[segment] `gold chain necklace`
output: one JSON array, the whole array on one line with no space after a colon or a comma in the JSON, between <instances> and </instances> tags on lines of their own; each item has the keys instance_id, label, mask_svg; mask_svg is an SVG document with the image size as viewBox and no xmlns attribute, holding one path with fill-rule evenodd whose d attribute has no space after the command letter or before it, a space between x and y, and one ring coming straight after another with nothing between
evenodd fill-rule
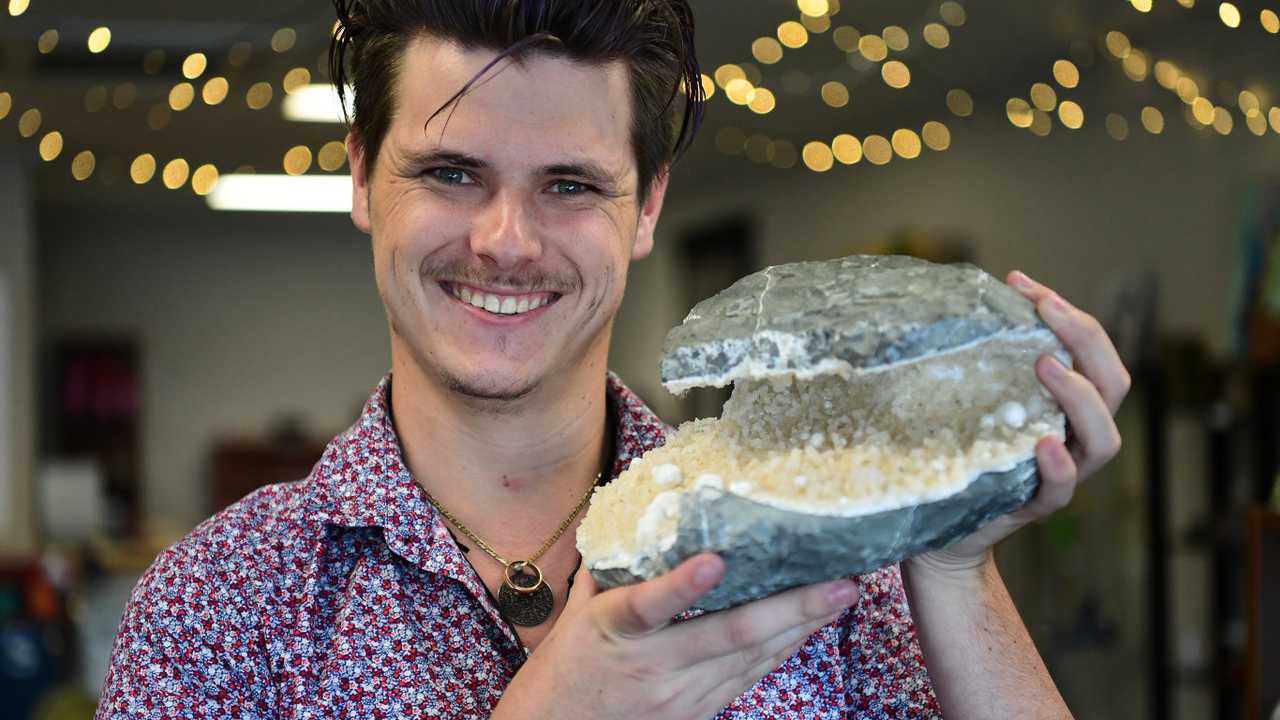
<instances>
[{"instance_id":1,"label":"gold chain necklace","mask_svg":"<svg viewBox=\"0 0 1280 720\"><path fill-rule=\"evenodd\" d=\"M499 612L510 621L518 625L530 627L540 625L549 618L554 607L554 596L536 561L550 549L572 523L585 506L602 476L602 470L569 515L552 535L533 556L522 560L507 560L445 508L424 488L427 498L438 511L487 554L505 567L504 582L500 589L498 600Z\"/></svg>"}]
</instances>

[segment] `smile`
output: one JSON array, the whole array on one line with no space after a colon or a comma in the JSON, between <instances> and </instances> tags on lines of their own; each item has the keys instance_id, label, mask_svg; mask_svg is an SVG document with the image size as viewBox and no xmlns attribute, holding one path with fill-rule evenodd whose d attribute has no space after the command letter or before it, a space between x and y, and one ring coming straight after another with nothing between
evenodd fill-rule
<instances>
[{"instance_id":1,"label":"smile","mask_svg":"<svg viewBox=\"0 0 1280 720\"><path fill-rule=\"evenodd\" d=\"M456 283L442 282L441 286L449 293L462 302L496 315L522 315L549 304L559 298L559 294L552 292L543 292L517 295L492 292Z\"/></svg>"}]
</instances>

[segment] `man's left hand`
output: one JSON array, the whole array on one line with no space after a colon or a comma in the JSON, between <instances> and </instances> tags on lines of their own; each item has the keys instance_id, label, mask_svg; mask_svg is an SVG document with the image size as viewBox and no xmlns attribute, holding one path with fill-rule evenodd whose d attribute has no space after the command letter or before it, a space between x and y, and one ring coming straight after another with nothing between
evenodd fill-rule
<instances>
[{"instance_id":1,"label":"man's left hand","mask_svg":"<svg viewBox=\"0 0 1280 720\"><path fill-rule=\"evenodd\" d=\"M1067 444L1052 435L1041 439L1034 449L1042 485L1028 505L1001 517L946 548L916 556L909 563L932 572L968 573L988 562L993 545L1025 525L1051 515L1068 504L1078 484L1110 461L1121 448L1121 440L1113 416L1130 389L1130 376L1102 325L1092 316L1072 306L1051 289L1036 282L1019 271L1010 272L1007 282L1035 304L1039 314L1066 347L1073 359L1074 370L1046 353L1036 360L1036 375L1064 410L1072 432Z\"/></svg>"}]
</instances>

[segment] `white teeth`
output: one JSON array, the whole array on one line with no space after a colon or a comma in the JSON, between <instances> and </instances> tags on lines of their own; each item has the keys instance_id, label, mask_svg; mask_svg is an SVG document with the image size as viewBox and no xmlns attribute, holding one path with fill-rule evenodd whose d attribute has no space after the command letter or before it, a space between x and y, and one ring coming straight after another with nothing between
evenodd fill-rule
<instances>
[{"instance_id":1,"label":"white teeth","mask_svg":"<svg viewBox=\"0 0 1280 720\"><path fill-rule=\"evenodd\" d=\"M454 285L450 288L453 295L461 301L495 314L515 315L530 311L549 303L550 299L547 295L527 296L499 296L472 290L462 286Z\"/></svg>"}]
</instances>

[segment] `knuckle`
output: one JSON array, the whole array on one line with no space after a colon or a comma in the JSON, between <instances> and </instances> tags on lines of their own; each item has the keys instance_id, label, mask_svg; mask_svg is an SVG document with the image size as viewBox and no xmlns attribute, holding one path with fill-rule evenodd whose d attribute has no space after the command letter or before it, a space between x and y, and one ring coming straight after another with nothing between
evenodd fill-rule
<instances>
[{"instance_id":1,"label":"knuckle","mask_svg":"<svg viewBox=\"0 0 1280 720\"><path fill-rule=\"evenodd\" d=\"M784 649L773 658L772 667L777 667L788 661L800 651L809 642L809 637L807 634L805 637L794 642Z\"/></svg>"},{"instance_id":2,"label":"knuckle","mask_svg":"<svg viewBox=\"0 0 1280 720\"><path fill-rule=\"evenodd\" d=\"M744 673L749 673L768 658L762 646L756 645L752 645L742 648L737 654L741 668Z\"/></svg>"},{"instance_id":3,"label":"knuckle","mask_svg":"<svg viewBox=\"0 0 1280 720\"><path fill-rule=\"evenodd\" d=\"M1106 336L1099 322L1091 316L1078 311L1070 313L1071 320L1064 325L1059 332L1060 337L1070 346L1079 348L1095 343L1102 336Z\"/></svg>"},{"instance_id":4,"label":"knuckle","mask_svg":"<svg viewBox=\"0 0 1280 720\"><path fill-rule=\"evenodd\" d=\"M1122 397L1127 394L1132 387L1132 378L1128 369L1122 366L1120 380L1120 394Z\"/></svg>"},{"instance_id":5,"label":"knuckle","mask_svg":"<svg viewBox=\"0 0 1280 720\"><path fill-rule=\"evenodd\" d=\"M1108 439L1106 449L1106 454L1108 458L1116 456L1122 448L1123 442L1121 437L1117 429L1113 427Z\"/></svg>"},{"instance_id":6,"label":"knuckle","mask_svg":"<svg viewBox=\"0 0 1280 720\"><path fill-rule=\"evenodd\" d=\"M1074 497L1074 488L1063 489L1063 491L1036 497L1029 506L1038 519L1044 519L1068 506Z\"/></svg>"},{"instance_id":7,"label":"knuckle","mask_svg":"<svg viewBox=\"0 0 1280 720\"><path fill-rule=\"evenodd\" d=\"M823 616L830 611L829 604L825 597L821 587L804 588L804 593L798 600L797 607L803 617L815 619Z\"/></svg>"},{"instance_id":8,"label":"knuckle","mask_svg":"<svg viewBox=\"0 0 1280 720\"><path fill-rule=\"evenodd\" d=\"M628 598L615 604L595 604L591 612L587 613L590 621L591 630L597 639L611 645L615 644L628 637L630 632L629 628L635 627L638 617L632 599Z\"/></svg>"},{"instance_id":9,"label":"knuckle","mask_svg":"<svg viewBox=\"0 0 1280 720\"><path fill-rule=\"evenodd\" d=\"M613 627L614 623L610 621L606 614L598 604L585 613L587 628L592 638L609 643L614 642L617 638Z\"/></svg>"},{"instance_id":10,"label":"knuckle","mask_svg":"<svg viewBox=\"0 0 1280 720\"><path fill-rule=\"evenodd\" d=\"M615 628L615 633L625 637L637 633L642 633L641 629L647 627L647 622L643 613L637 605L636 593L629 593L621 605L620 614L621 625L626 630L620 634Z\"/></svg>"},{"instance_id":11,"label":"knuckle","mask_svg":"<svg viewBox=\"0 0 1280 720\"><path fill-rule=\"evenodd\" d=\"M1052 499L1051 504L1051 509L1055 512L1070 505L1075 496L1076 484L1072 482L1071 486L1064 490L1059 496Z\"/></svg>"},{"instance_id":12,"label":"knuckle","mask_svg":"<svg viewBox=\"0 0 1280 720\"><path fill-rule=\"evenodd\" d=\"M630 662L624 664L620 670L624 677L633 682L647 686L661 686L664 684L652 682L660 675L661 669L653 662L646 659L634 659Z\"/></svg>"},{"instance_id":13,"label":"knuckle","mask_svg":"<svg viewBox=\"0 0 1280 720\"><path fill-rule=\"evenodd\" d=\"M744 649L754 645L754 632L751 624L746 621L742 615L738 614L727 618L724 630L728 644L731 648Z\"/></svg>"},{"instance_id":14,"label":"knuckle","mask_svg":"<svg viewBox=\"0 0 1280 720\"><path fill-rule=\"evenodd\" d=\"M1105 340L1108 338L1105 329L1099 320L1092 315L1081 313L1083 317L1082 324L1084 333L1091 339L1097 341Z\"/></svg>"}]
</instances>

